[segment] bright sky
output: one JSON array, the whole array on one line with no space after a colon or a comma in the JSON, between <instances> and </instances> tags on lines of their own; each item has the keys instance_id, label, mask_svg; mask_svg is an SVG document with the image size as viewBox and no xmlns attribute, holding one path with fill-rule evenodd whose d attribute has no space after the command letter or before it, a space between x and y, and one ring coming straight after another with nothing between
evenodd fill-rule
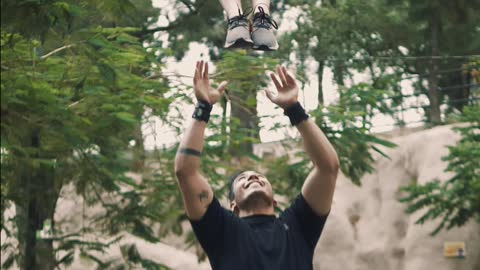
<instances>
[{"instance_id":1,"label":"bright sky","mask_svg":"<svg viewBox=\"0 0 480 270\"><path fill-rule=\"evenodd\" d=\"M289 129L274 132L267 130L276 123L288 124L288 118L284 116L282 110L277 107L268 100L262 93L258 93L257 98L257 109L259 116L270 115L275 115L268 119L262 118L260 136L261 142L266 142L277 141L289 137L298 135L296 129ZM209 61L207 45L198 43L191 43L189 49L182 60L178 62L173 59L168 60L165 72L183 75L177 79L181 82L191 86L196 60L202 60ZM169 146L178 141L180 138L177 133L166 126L157 118L150 118L148 122L143 128L146 149L160 148L165 146ZM318 91L318 80L316 76L317 63L312 61L309 65L309 74L307 74L310 82L306 84L299 94L299 101L303 104L307 111L317 108L318 103L317 99ZM325 68L322 82L325 104L330 104L337 99L337 88L333 82L333 74L330 69ZM154 5L162 9L162 13L157 24L160 26L164 26L168 24L167 16L171 18L175 17L177 11L170 8L170 0L153 0ZM393 129L394 120L390 117L382 115L376 115L373 120L373 132L380 132ZM285 13L285 19L281 21L280 27L277 33L294 30L296 26L293 21L300 11L297 9L293 9ZM416 110L410 110L403 113L403 118L410 126L415 125L419 125L418 121L422 120L422 115ZM406 106L413 105L417 106L427 104L429 100L412 97L409 101L408 97L405 101ZM192 114L193 110L193 105L181 105L185 108L182 110L183 116L189 120L183 122L184 127L188 124L190 120L188 116ZM362 82L367 82L370 78L365 74L356 73L353 78L353 81L346 83L351 84ZM406 95L413 93L411 81L402 81L402 93ZM221 109L215 105L212 113L220 115ZM158 35L159 39L165 40L167 33ZM178 118L175 112L171 112L170 118ZM294 72L294 66L289 66L287 68ZM215 72L215 67L211 67L211 73ZM207 129L207 136L210 134ZM272 85L269 88L274 89Z\"/></svg>"}]
</instances>

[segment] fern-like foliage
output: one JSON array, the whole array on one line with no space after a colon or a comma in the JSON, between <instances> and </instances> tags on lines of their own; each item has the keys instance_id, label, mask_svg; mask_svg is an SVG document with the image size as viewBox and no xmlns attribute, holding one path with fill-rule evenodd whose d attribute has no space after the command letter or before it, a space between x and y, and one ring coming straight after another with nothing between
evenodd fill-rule
<instances>
[{"instance_id":1,"label":"fern-like foliage","mask_svg":"<svg viewBox=\"0 0 480 270\"><path fill-rule=\"evenodd\" d=\"M462 137L455 146L449 146L449 154L441 159L449 163L446 169L447 172L453 172L454 176L444 182L437 180L421 185L413 183L401 189L408 195L406 195L399 200L407 205L406 213L413 213L425 208L429 209L416 221L416 224L422 224L428 221L440 220L439 224L431 234L435 235L443 229L449 229L462 226L472 219L480 223L480 106L477 105L465 108L464 115L460 117L462 121L469 122L470 125L452 128L456 131L461 133Z\"/></svg>"}]
</instances>

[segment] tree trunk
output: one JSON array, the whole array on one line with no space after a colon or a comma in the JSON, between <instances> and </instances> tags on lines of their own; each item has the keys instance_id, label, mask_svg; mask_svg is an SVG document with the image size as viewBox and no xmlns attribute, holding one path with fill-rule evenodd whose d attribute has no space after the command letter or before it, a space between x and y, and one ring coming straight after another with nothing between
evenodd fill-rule
<instances>
[{"instance_id":1,"label":"tree trunk","mask_svg":"<svg viewBox=\"0 0 480 270\"><path fill-rule=\"evenodd\" d=\"M436 125L441 123L441 118L440 105L438 91L438 63L439 49L438 45L439 23L438 18L432 16L430 20L431 38L431 42L432 58L430 62L429 75L428 81L429 85L428 91L430 104L429 119L432 124Z\"/></svg>"},{"instance_id":2,"label":"tree trunk","mask_svg":"<svg viewBox=\"0 0 480 270\"><path fill-rule=\"evenodd\" d=\"M231 118L239 120L238 125L233 124L235 121L230 120L230 133L231 131L230 142L231 142L229 152L233 155L243 154L248 153L253 153L253 140L259 140L259 122L256 107L256 103L252 106L247 106L246 103L242 102L247 100L256 93L250 93L246 92L246 95L240 95L241 101L239 102L231 102ZM248 138L247 140L243 140L239 141L231 137L240 138ZM256 99L256 96L252 97Z\"/></svg>"},{"instance_id":3,"label":"tree trunk","mask_svg":"<svg viewBox=\"0 0 480 270\"><path fill-rule=\"evenodd\" d=\"M345 86L345 81L344 83L345 75L345 67L342 63L336 62L334 66L334 79L336 83L340 86Z\"/></svg>"},{"instance_id":4,"label":"tree trunk","mask_svg":"<svg viewBox=\"0 0 480 270\"><path fill-rule=\"evenodd\" d=\"M323 76L324 66L324 61L320 61L322 60L318 61L319 65L317 70L318 82L318 98L319 106L323 106L324 104L323 85Z\"/></svg>"},{"instance_id":5,"label":"tree trunk","mask_svg":"<svg viewBox=\"0 0 480 270\"><path fill-rule=\"evenodd\" d=\"M40 141L38 133L34 132L31 137L31 147L37 150L29 164L25 167L20 180L24 187L21 197L16 202L18 237L21 257L20 268L27 270L53 270L55 267L55 257L51 239L37 239L36 231L42 229L45 220L50 219L52 228L54 227L53 218L57 199L59 192L55 186L53 168L48 165L38 163L36 159L40 148Z\"/></svg>"}]
</instances>

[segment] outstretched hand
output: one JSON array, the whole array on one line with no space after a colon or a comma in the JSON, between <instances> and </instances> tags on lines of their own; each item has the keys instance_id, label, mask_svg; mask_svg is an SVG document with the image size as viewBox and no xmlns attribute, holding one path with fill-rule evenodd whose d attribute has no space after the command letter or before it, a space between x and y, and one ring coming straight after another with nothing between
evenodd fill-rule
<instances>
[{"instance_id":1,"label":"outstretched hand","mask_svg":"<svg viewBox=\"0 0 480 270\"><path fill-rule=\"evenodd\" d=\"M277 66L276 68L277 74L280 79L280 82L277 78L273 72L270 76L277 90L276 96L273 91L265 90L266 95L268 99L282 108L285 109L297 102L298 98L299 89L294 78L289 74L287 72L286 68L282 66Z\"/></svg>"},{"instance_id":2,"label":"outstretched hand","mask_svg":"<svg viewBox=\"0 0 480 270\"><path fill-rule=\"evenodd\" d=\"M217 89L212 88L209 81L208 74L208 63L203 61L197 61L196 66L194 78L193 80L194 84L194 90L197 100L201 100L207 102L212 105L216 103L220 98L224 91L227 84L225 80L219 85Z\"/></svg>"}]
</instances>

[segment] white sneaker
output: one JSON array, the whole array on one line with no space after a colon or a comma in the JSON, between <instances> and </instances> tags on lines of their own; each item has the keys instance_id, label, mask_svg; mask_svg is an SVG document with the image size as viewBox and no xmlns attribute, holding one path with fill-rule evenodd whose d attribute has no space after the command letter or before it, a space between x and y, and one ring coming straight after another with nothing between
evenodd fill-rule
<instances>
[{"instance_id":1,"label":"white sneaker","mask_svg":"<svg viewBox=\"0 0 480 270\"><path fill-rule=\"evenodd\" d=\"M273 28L278 29L278 25L269 15L265 13L262 7L259 7L259 12L255 13L253 20L252 31L251 36L253 40L253 48L257 50L261 50L272 51L277 50L279 46L273 32Z\"/></svg>"},{"instance_id":2,"label":"white sneaker","mask_svg":"<svg viewBox=\"0 0 480 270\"><path fill-rule=\"evenodd\" d=\"M242 14L239 9L239 15L232 18L228 20L228 28L226 37L225 48L251 48L253 43L250 33L250 25L247 19L248 14L251 13L251 10Z\"/></svg>"}]
</instances>

